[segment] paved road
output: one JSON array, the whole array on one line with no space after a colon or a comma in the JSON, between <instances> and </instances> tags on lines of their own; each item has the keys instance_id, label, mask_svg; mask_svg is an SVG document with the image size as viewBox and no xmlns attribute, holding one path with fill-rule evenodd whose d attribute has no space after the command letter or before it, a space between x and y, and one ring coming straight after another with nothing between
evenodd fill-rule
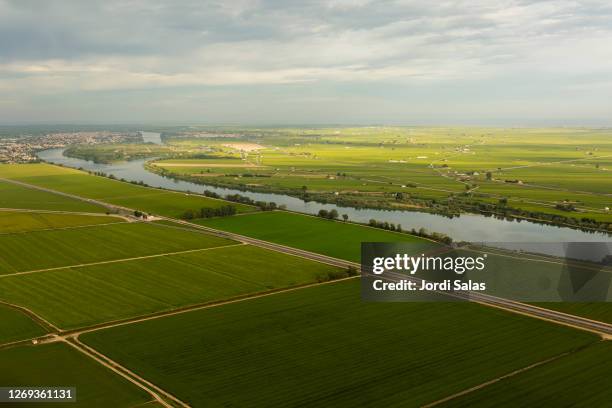
<instances>
[{"instance_id":1,"label":"paved road","mask_svg":"<svg viewBox=\"0 0 612 408\"><path fill-rule=\"evenodd\" d=\"M465 295L472 301L489 306L501 308L508 311L514 312L597 333L607 338L612 338L612 324L606 323L572 315L553 310L546 309L522 303L487 295L472 292ZM229 232L222 231L181 220L165 217L158 218L184 225L191 229L198 229L217 236L231 239L264 248L320 262L339 267L347 267L351 266L360 269L360 265L356 263L274 243L253 238ZM113 209L120 209L126 211L133 211L129 208L112 205L98 200L84 198L76 195L64 193L18 181L0 178L1 181L9 182L27 187L49 192L100 205ZM406 279L405 275L392 277Z\"/></svg>"},{"instance_id":2,"label":"paved road","mask_svg":"<svg viewBox=\"0 0 612 408\"><path fill-rule=\"evenodd\" d=\"M510 311L535 317L597 333L608 338L612 338L612 324L597 321L523 303L475 292L456 293L464 299L486 305L501 308ZM211 234L247 243L269 249L321 262L340 267L354 267L360 270L360 264L302 250L264 241L225 231L221 231L180 220L167 219L190 227L201 229ZM387 273L388 277L395 280L411 278L419 279L396 273Z\"/></svg>"},{"instance_id":3,"label":"paved road","mask_svg":"<svg viewBox=\"0 0 612 408\"><path fill-rule=\"evenodd\" d=\"M531 305L477 292L459 291L445 294L461 300L474 302L489 306L496 307L509 311L569 326L596 333L607 339L612 339L612 324L593 320ZM420 284L422 279L407 275L395 272L384 272L384 279L396 282L403 280L410 280Z\"/></svg>"}]
</instances>

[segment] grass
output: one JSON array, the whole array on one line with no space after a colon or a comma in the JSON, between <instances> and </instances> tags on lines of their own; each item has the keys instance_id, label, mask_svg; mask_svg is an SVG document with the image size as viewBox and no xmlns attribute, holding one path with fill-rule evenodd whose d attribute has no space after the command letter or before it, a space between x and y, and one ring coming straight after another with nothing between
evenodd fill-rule
<instances>
[{"instance_id":1,"label":"grass","mask_svg":"<svg viewBox=\"0 0 612 408\"><path fill-rule=\"evenodd\" d=\"M143 211L149 213L172 217L179 217L187 210L198 210L203 207L216 208L230 204L236 207L238 213L255 211L255 207L208 198L202 196L168 191L141 186L97 176L90 175L84 172L63 167L46 164L37 164L19 165L0 165L0 176L59 191L99 200L113 204Z\"/></svg>"},{"instance_id":2,"label":"grass","mask_svg":"<svg viewBox=\"0 0 612 408\"><path fill-rule=\"evenodd\" d=\"M578 219L588 217L604 222L612 222L612 212L604 210L612 205L609 189L610 173L612 169L612 144L609 129L560 128L532 129L417 127L364 127L360 128L272 129L257 129L258 137L253 139L253 129L233 129L238 134L251 134L250 141L259 143L264 149L238 160L241 156L235 149L225 146L226 142L212 139L167 136L167 142L187 157L194 148L212 147L211 158L159 160L155 165L183 178L193 178L216 184L270 191L285 191L300 196L304 185L308 194L321 194L328 199L384 208L408 208L410 204L431 206L425 200L437 199L437 204L449 205L446 201L452 194L461 196L467 184L480 186L469 198L481 202L491 202L507 196L512 207L530 211L564 215ZM580 212L559 212L553 207L567 199L575 203ZM524 184L509 184L504 180L521 180ZM394 196L401 191L405 197L398 201ZM250 167L236 168L236 162Z\"/></svg>"},{"instance_id":3,"label":"grass","mask_svg":"<svg viewBox=\"0 0 612 408\"><path fill-rule=\"evenodd\" d=\"M608 406L612 400L612 389L609 384L612 376L612 341L602 342L552 362L504 380L445 403L440 407L473 407L477 406L516 407L519 400L521 406L592 407Z\"/></svg>"},{"instance_id":4,"label":"grass","mask_svg":"<svg viewBox=\"0 0 612 408\"><path fill-rule=\"evenodd\" d=\"M336 222L310 216L286 212L276 211L229 217L194 221L202 225L306 250L356 262L360 261L360 242L406 242L415 244L415 251L432 247L436 243L406 234L395 233L350 223Z\"/></svg>"},{"instance_id":5,"label":"grass","mask_svg":"<svg viewBox=\"0 0 612 408\"><path fill-rule=\"evenodd\" d=\"M0 181L0 208L32 209L39 210L72 211L77 212L93 212L100 213L106 211L103 207L51 193L40 191L6 182ZM7 165L0 165L0 174Z\"/></svg>"},{"instance_id":6,"label":"grass","mask_svg":"<svg viewBox=\"0 0 612 408\"><path fill-rule=\"evenodd\" d=\"M200 233L174 229L148 223L119 223L109 225L63 230L35 231L21 234L0 235L0 275L17 272L67 266L172 252L226 245L232 243L232 241Z\"/></svg>"},{"instance_id":7,"label":"grass","mask_svg":"<svg viewBox=\"0 0 612 408\"><path fill-rule=\"evenodd\" d=\"M142 404L152 399L150 395L121 377L65 344L61 343L55 343L37 346L24 346L0 350L0 361L2 361L2 370L0 370L0 383L4 386L29 387L76 387L76 402L49 404L55 407L59 406L72 407L131 407ZM19 407L31 407L45 405L41 404L19 403Z\"/></svg>"},{"instance_id":8,"label":"grass","mask_svg":"<svg viewBox=\"0 0 612 408\"><path fill-rule=\"evenodd\" d=\"M33 274L0 278L0 298L15 304L25 306L61 328L68 329L174 309L187 305L214 301L231 297L317 281L339 271L337 268L296 257L251 246L236 246L219 248L185 254L85 267L65 269Z\"/></svg>"},{"instance_id":9,"label":"grass","mask_svg":"<svg viewBox=\"0 0 612 408\"><path fill-rule=\"evenodd\" d=\"M319 286L160 319L84 334L82 340L194 406L345 406L367 406L422 405L536 362L597 341L597 337L565 327L469 303L366 303L359 300L359 281L352 281Z\"/></svg>"},{"instance_id":10,"label":"grass","mask_svg":"<svg viewBox=\"0 0 612 408\"><path fill-rule=\"evenodd\" d=\"M116 223L124 221L123 218L107 216L95 216L72 214L64 214L35 212L0 211L0 233L10 233L31 231L45 229L67 228L72 227L86 226L99 224Z\"/></svg>"},{"instance_id":11,"label":"grass","mask_svg":"<svg viewBox=\"0 0 612 408\"><path fill-rule=\"evenodd\" d=\"M45 334L46 330L22 312L14 308L0 304L0 327L0 344L12 342L27 339L41 336Z\"/></svg>"}]
</instances>

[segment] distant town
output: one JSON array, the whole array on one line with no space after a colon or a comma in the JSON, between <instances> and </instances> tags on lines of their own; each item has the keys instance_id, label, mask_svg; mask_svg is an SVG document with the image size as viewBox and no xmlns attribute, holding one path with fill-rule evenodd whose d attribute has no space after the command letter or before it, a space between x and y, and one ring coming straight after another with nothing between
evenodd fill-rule
<instances>
[{"instance_id":1,"label":"distant town","mask_svg":"<svg viewBox=\"0 0 612 408\"><path fill-rule=\"evenodd\" d=\"M21 163L34 162L39 161L35 153L39 151L54 148L61 148L76 144L85 145L90 145L106 143L142 142L142 135L138 132L85 131L81 132L52 133L34 136L28 136L0 139L0 163Z\"/></svg>"}]
</instances>

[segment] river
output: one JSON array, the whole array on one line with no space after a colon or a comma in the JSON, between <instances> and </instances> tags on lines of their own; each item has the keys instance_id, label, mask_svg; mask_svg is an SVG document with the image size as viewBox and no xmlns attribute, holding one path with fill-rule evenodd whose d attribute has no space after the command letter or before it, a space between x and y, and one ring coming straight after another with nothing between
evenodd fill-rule
<instances>
[{"instance_id":1,"label":"river","mask_svg":"<svg viewBox=\"0 0 612 408\"><path fill-rule=\"evenodd\" d=\"M288 210L311 214L316 214L321 209L335 209L341 214L348 214L349 220L365 223L372 219L401 225L403 229L418 229L422 227L428 230L443 233L458 241L485 242L522 242L526 243L547 242L598 242L611 240L607 234L586 232L565 227L538 224L525 221L511 221L498 219L477 214L463 214L452 219L439 215L416 212L392 210L360 209L348 207L339 207L333 204L322 204L315 202L306 202L298 198L280 194L250 192L173 180L147 171L143 166L146 160L138 160L108 164L99 164L89 161L64 156L62 148L42 151L38 153L39 158L51 163L105 173L131 181L143 182L151 186L175 190L201 193L205 190L213 191L221 195L233 194L237 193L258 201L273 201L280 205L284 204Z\"/></svg>"}]
</instances>

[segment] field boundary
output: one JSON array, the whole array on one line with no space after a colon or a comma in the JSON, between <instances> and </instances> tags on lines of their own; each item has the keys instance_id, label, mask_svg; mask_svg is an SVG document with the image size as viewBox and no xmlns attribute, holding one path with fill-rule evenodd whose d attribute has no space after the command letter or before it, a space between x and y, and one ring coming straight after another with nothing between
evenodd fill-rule
<instances>
[{"instance_id":1,"label":"field boundary","mask_svg":"<svg viewBox=\"0 0 612 408\"><path fill-rule=\"evenodd\" d=\"M181 251L172 252L157 254L128 258L95 262L57 267L47 268L35 270L25 271L8 274L0 275L0 279L9 277L39 273L65 269L74 269L98 265L117 263L153 258L170 256L183 254L204 251L212 250L230 247L246 245L245 243L238 243L232 244L203 248Z\"/></svg>"},{"instance_id":2,"label":"field boundary","mask_svg":"<svg viewBox=\"0 0 612 408\"><path fill-rule=\"evenodd\" d=\"M521 374L532 369L545 365L581 351L593 345L587 345L580 348L574 349L549 358L518 369L506 374L472 387L466 389L446 397L421 406L421 408L431 408L479 390L501 381Z\"/></svg>"}]
</instances>

